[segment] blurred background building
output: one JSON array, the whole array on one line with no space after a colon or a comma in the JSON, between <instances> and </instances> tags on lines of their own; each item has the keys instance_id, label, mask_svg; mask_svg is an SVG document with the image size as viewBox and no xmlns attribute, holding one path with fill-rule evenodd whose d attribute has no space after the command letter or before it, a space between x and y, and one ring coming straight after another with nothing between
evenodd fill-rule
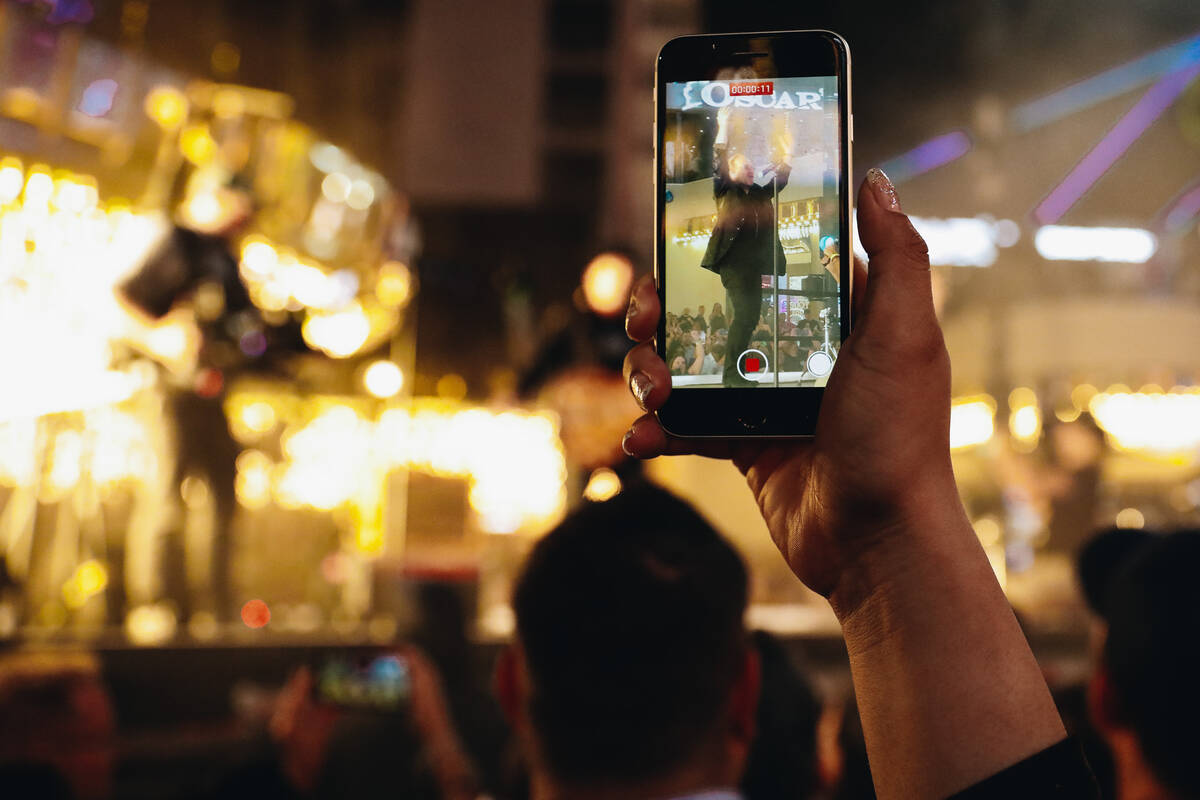
<instances>
[{"instance_id":1,"label":"blurred background building","mask_svg":"<svg viewBox=\"0 0 1200 800\"><path fill-rule=\"evenodd\" d=\"M1194 524L1200 516L1200 81L1200 8L1183 0L813 4L679 0L329 0L175 3L160 0L4 0L0 15L0 637L15 641L85 641L118 653L128 646L391 641L417 624L415 586L450 581L472 610L472 633L488 642L508 635L507 586L527 544L573 504L610 495L640 471L620 458L619 435L637 414L617 372L625 346L620 320L632 275L648 271L652 242L651 135L654 56L667 38L693 32L826 27L844 34L853 49L856 181L869 165L883 165L929 242L954 376L953 448L965 502L999 577L1035 632L1066 638L1066 656L1082 657L1083 615L1071 577L1071 556L1096 528ZM753 567L755 624L813 640L837 635L830 613L786 572L735 469L697 458L650 464L648 474L693 501L739 544Z\"/></svg>"}]
</instances>

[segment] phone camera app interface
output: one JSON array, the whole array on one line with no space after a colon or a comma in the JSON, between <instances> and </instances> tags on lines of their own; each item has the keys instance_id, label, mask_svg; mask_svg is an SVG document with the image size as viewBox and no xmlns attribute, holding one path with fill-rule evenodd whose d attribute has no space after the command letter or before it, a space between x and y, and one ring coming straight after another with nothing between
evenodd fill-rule
<instances>
[{"instance_id":1,"label":"phone camera app interface","mask_svg":"<svg viewBox=\"0 0 1200 800\"><path fill-rule=\"evenodd\" d=\"M661 165L664 186L666 297L666 356L674 387L818 387L826 384L841 342L839 177L841 161L837 81L834 76L759 79L744 69L715 80L666 83L666 109Z\"/></svg>"}]
</instances>

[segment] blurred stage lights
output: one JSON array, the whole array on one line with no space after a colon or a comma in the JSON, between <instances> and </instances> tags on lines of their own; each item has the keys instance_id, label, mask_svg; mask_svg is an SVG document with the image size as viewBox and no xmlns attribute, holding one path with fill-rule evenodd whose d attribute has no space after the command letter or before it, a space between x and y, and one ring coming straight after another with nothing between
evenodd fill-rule
<instances>
[{"instance_id":1,"label":"blurred stage lights","mask_svg":"<svg viewBox=\"0 0 1200 800\"><path fill-rule=\"evenodd\" d=\"M1013 247L1020 239L1020 227L1015 221L982 216L973 218L934 218L912 217L912 223L928 244L931 266L987 267L994 264L998 256L998 248ZM1158 240L1151 231L1136 228L1046 225L1038 228L1033 239L1039 255L1048 260L1065 261L1094 261L1124 263L1145 263L1157 252ZM856 237L855 252L865 259L866 254Z\"/></svg>"},{"instance_id":2,"label":"blurred stage lights","mask_svg":"<svg viewBox=\"0 0 1200 800\"><path fill-rule=\"evenodd\" d=\"M911 217L912 224L925 240L929 250L930 263L934 266L989 267L997 261L998 249L1012 247L1020 240L1020 227L1015 221L1007 219L998 220L986 215L971 218L945 218ZM867 258L866 254L856 236L854 242L855 252L862 258Z\"/></svg>"},{"instance_id":3,"label":"blurred stage lights","mask_svg":"<svg viewBox=\"0 0 1200 800\"><path fill-rule=\"evenodd\" d=\"M614 316L624 311L629 301L629 294L633 279L633 265L627 257L614 253L600 253L588 264L583 274L582 283L585 299L589 308L594 312L602 316Z\"/></svg>"},{"instance_id":4,"label":"blurred stage lights","mask_svg":"<svg viewBox=\"0 0 1200 800\"><path fill-rule=\"evenodd\" d=\"M615 497L622 489L622 483L618 475L612 470L608 468L599 468L592 472L583 492L584 498L592 502L603 502Z\"/></svg>"},{"instance_id":5,"label":"blurred stage lights","mask_svg":"<svg viewBox=\"0 0 1200 800\"><path fill-rule=\"evenodd\" d=\"M954 400L951 409L950 434L950 445L952 450L960 450L987 443L994 434L995 401L988 395L980 395Z\"/></svg>"},{"instance_id":6,"label":"blurred stage lights","mask_svg":"<svg viewBox=\"0 0 1200 800\"><path fill-rule=\"evenodd\" d=\"M441 477L466 479L469 483L468 499L484 530L495 534L542 529L557 519L565 504L566 465L555 419L543 414L466 407L449 400L429 398L386 409L375 419L366 418L347 404L326 405L314 418L312 409L295 407L296 421L289 421L282 410L287 402L280 396L276 413L286 427L282 439L283 460L278 463L261 450L245 450L238 456L235 488L240 505L255 511L273 503L288 509L308 508L327 512L369 496L392 469L416 470ZM357 526L352 540L359 553L376 556L385 546L385 529L371 521ZM264 400L262 395L242 398L235 389L226 409L239 409Z\"/></svg>"},{"instance_id":7,"label":"blurred stage lights","mask_svg":"<svg viewBox=\"0 0 1200 800\"><path fill-rule=\"evenodd\" d=\"M1132 228L1084 227L1048 225L1039 228L1035 236L1035 247L1041 256L1049 260L1090 261L1127 263L1146 263L1157 251L1157 238L1147 230Z\"/></svg>"},{"instance_id":8,"label":"blurred stage lights","mask_svg":"<svg viewBox=\"0 0 1200 800\"><path fill-rule=\"evenodd\" d=\"M370 322L360 303L354 303L344 310L327 314L323 313L309 314L302 325L301 331L304 341L311 347L335 358L347 358L357 352L366 342L371 332Z\"/></svg>"},{"instance_id":9,"label":"blurred stage lights","mask_svg":"<svg viewBox=\"0 0 1200 800\"><path fill-rule=\"evenodd\" d=\"M389 398L398 394L404 385L404 377L400 368L393 362L382 360L375 362L368 366L363 375L363 382L366 389L372 396L383 399Z\"/></svg>"},{"instance_id":10,"label":"blurred stage lights","mask_svg":"<svg viewBox=\"0 0 1200 800\"><path fill-rule=\"evenodd\" d=\"M154 87L146 97L144 106L147 115L165 130L172 130L178 127L187 116L188 104L184 95L177 87L165 86Z\"/></svg>"},{"instance_id":11,"label":"blurred stage lights","mask_svg":"<svg viewBox=\"0 0 1200 800\"><path fill-rule=\"evenodd\" d=\"M1159 393L1129 392L1127 387L1110 387L1109 391L1096 394L1091 398L1088 407L1097 424L1107 433L1111 442L1120 449L1164 456L1183 454L1193 455L1200 447L1200 390L1194 389Z\"/></svg>"}]
</instances>

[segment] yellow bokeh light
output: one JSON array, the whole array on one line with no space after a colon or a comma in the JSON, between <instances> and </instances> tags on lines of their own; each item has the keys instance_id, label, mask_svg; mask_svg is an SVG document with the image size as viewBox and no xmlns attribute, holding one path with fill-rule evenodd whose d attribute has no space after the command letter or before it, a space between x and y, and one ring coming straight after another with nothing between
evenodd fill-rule
<instances>
[{"instance_id":1,"label":"yellow bokeh light","mask_svg":"<svg viewBox=\"0 0 1200 800\"><path fill-rule=\"evenodd\" d=\"M244 244L242 250L242 258L241 265L255 277L263 278L269 276L277 267L279 258L275 248L265 241L258 239L251 239Z\"/></svg>"},{"instance_id":2,"label":"yellow bokeh light","mask_svg":"<svg viewBox=\"0 0 1200 800\"><path fill-rule=\"evenodd\" d=\"M1139 510L1128 506L1117 513L1115 520L1116 527L1122 529L1142 529L1145 525L1145 519L1144 514Z\"/></svg>"},{"instance_id":3,"label":"yellow bokeh light","mask_svg":"<svg viewBox=\"0 0 1200 800\"><path fill-rule=\"evenodd\" d=\"M106 587L108 580L107 570L103 564L95 559L91 559L80 564L64 585L62 591L64 601L68 608L77 609L81 607L92 597L99 593Z\"/></svg>"},{"instance_id":4,"label":"yellow bokeh light","mask_svg":"<svg viewBox=\"0 0 1200 800\"><path fill-rule=\"evenodd\" d=\"M180 149L187 160L197 166L202 166L210 162L217 152L217 146L206 125L200 124L188 125L180 135Z\"/></svg>"},{"instance_id":5,"label":"yellow bokeh light","mask_svg":"<svg viewBox=\"0 0 1200 800\"><path fill-rule=\"evenodd\" d=\"M1073 388L1071 395L1071 400L1074 406L1081 411L1088 408L1089 404L1098 391L1096 387L1090 384L1081 384Z\"/></svg>"},{"instance_id":6,"label":"yellow bokeh light","mask_svg":"<svg viewBox=\"0 0 1200 800\"><path fill-rule=\"evenodd\" d=\"M1120 449L1168 456L1194 453L1200 446L1200 390L1189 389L1184 391L1158 394L1131 393L1127 391L1114 393L1106 392L1096 394L1090 401L1089 410L1099 426L1108 434L1111 442Z\"/></svg>"},{"instance_id":7,"label":"yellow bokeh light","mask_svg":"<svg viewBox=\"0 0 1200 800\"><path fill-rule=\"evenodd\" d=\"M346 358L357 352L367 340L371 329L370 322L360 303L356 302L344 310L332 313L309 314L302 325L301 332L305 342L314 348L336 358Z\"/></svg>"},{"instance_id":8,"label":"yellow bokeh light","mask_svg":"<svg viewBox=\"0 0 1200 800\"><path fill-rule=\"evenodd\" d=\"M613 470L606 468L599 468L592 472L583 492L583 497L592 502L603 502L616 496L622 489L622 483L619 477Z\"/></svg>"},{"instance_id":9,"label":"yellow bokeh light","mask_svg":"<svg viewBox=\"0 0 1200 800\"><path fill-rule=\"evenodd\" d=\"M950 445L952 450L959 450L986 443L991 439L994 433L995 401L986 395L960 399L951 404Z\"/></svg>"},{"instance_id":10,"label":"yellow bokeh light","mask_svg":"<svg viewBox=\"0 0 1200 800\"><path fill-rule=\"evenodd\" d=\"M364 179L358 179L353 182L347 194L345 202L351 208L357 210L366 210L374 202L375 196L375 192L374 188L370 182Z\"/></svg>"},{"instance_id":11,"label":"yellow bokeh light","mask_svg":"<svg viewBox=\"0 0 1200 800\"><path fill-rule=\"evenodd\" d=\"M5 159L0 165L0 203L11 203L19 197L24 186L24 173L18 160L14 159Z\"/></svg>"},{"instance_id":12,"label":"yellow bokeh light","mask_svg":"<svg viewBox=\"0 0 1200 800\"><path fill-rule=\"evenodd\" d=\"M1031 389L1027 387L1017 387L1010 392L1008 400L1008 404L1011 409L1015 409L1024 407L1037 405L1037 397L1035 392Z\"/></svg>"},{"instance_id":13,"label":"yellow bokeh light","mask_svg":"<svg viewBox=\"0 0 1200 800\"><path fill-rule=\"evenodd\" d=\"M167 86L157 86L146 97L144 107L148 116L164 129L173 129L178 127L186 117L188 110L188 103L183 93L175 87Z\"/></svg>"},{"instance_id":14,"label":"yellow bokeh light","mask_svg":"<svg viewBox=\"0 0 1200 800\"><path fill-rule=\"evenodd\" d=\"M366 555L379 555L384 550L385 536L382 527L376 524L362 524L355 531L354 543L355 549L360 553Z\"/></svg>"},{"instance_id":15,"label":"yellow bokeh light","mask_svg":"<svg viewBox=\"0 0 1200 800\"><path fill-rule=\"evenodd\" d=\"M252 510L264 508L270 503L272 487L272 461L266 454L256 450L248 450L240 453L236 461L236 469L235 490L238 501L245 507Z\"/></svg>"},{"instance_id":16,"label":"yellow bokeh light","mask_svg":"<svg viewBox=\"0 0 1200 800\"><path fill-rule=\"evenodd\" d=\"M174 609L165 603L136 606L126 616L125 625L126 635L133 644L141 646L150 646L163 644L173 637L176 629L177 619Z\"/></svg>"},{"instance_id":17,"label":"yellow bokeh light","mask_svg":"<svg viewBox=\"0 0 1200 800\"><path fill-rule=\"evenodd\" d=\"M183 206L183 215L190 224L203 228L209 228L215 225L222 219L223 211L220 200L214 192L202 191L192 195Z\"/></svg>"},{"instance_id":18,"label":"yellow bokeh light","mask_svg":"<svg viewBox=\"0 0 1200 800\"><path fill-rule=\"evenodd\" d=\"M276 425L276 415L274 409L269 403L262 401L248 403L241 411L240 417L242 424L251 431L257 434L263 434L271 430Z\"/></svg>"},{"instance_id":19,"label":"yellow bokeh light","mask_svg":"<svg viewBox=\"0 0 1200 800\"><path fill-rule=\"evenodd\" d=\"M602 253L594 258L585 269L582 280L582 284L587 305L596 313L605 316L613 316L623 311L628 303L630 290L633 280L633 266L627 257L613 253Z\"/></svg>"},{"instance_id":20,"label":"yellow bokeh light","mask_svg":"<svg viewBox=\"0 0 1200 800\"><path fill-rule=\"evenodd\" d=\"M410 300L412 289L412 278L409 268L403 263L392 261L381 265L375 289L376 295L381 302L390 307L402 307Z\"/></svg>"},{"instance_id":21,"label":"yellow bokeh light","mask_svg":"<svg viewBox=\"0 0 1200 800\"><path fill-rule=\"evenodd\" d=\"M403 373L397 365L392 362L381 360L373 363L366 369L363 375L363 382L365 387L370 394L379 398L387 398L392 397L399 393L403 386L404 380Z\"/></svg>"},{"instance_id":22,"label":"yellow bokeh light","mask_svg":"<svg viewBox=\"0 0 1200 800\"><path fill-rule=\"evenodd\" d=\"M457 374L451 373L441 377L438 381L436 387L437 395L440 397L455 400L460 400L466 396L468 387L464 378Z\"/></svg>"},{"instance_id":23,"label":"yellow bokeh light","mask_svg":"<svg viewBox=\"0 0 1200 800\"><path fill-rule=\"evenodd\" d=\"M1040 434L1041 426L1041 418L1039 409L1032 405L1014 408L1010 415L1009 424L1010 430L1013 436L1022 441L1036 440Z\"/></svg>"},{"instance_id":24,"label":"yellow bokeh light","mask_svg":"<svg viewBox=\"0 0 1200 800\"><path fill-rule=\"evenodd\" d=\"M26 205L41 208L47 206L53 193L54 187L53 180L48 172L40 171L35 166L27 178L24 191L24 201Z\"/></svg>"},{"instance_id":25,"label":"yellow bokeh light","mask_svg":"<svg viewBox=\"0 0 1200 800\"><path fill-rule=\"evenodd\" d=\"M1002 530L1000 525L994 517L986 516L977 520L973 525L975 532L981 543L986 547L993 547L1000 543L1002 535Z\"/></svg>"},{"instance_id":26,"label":"yellow bokeh light","mask_svg":"<svg viewBox=\"0 0 1200 800\"><path fill-rule=\"evenodd\" d=\"M352 184L351 180L345 174L338 172L329 173L323 180L321 186L324 197L332 202L338 203L346 201L349 196L351 190Z\"/></svg>"}]
</instances>

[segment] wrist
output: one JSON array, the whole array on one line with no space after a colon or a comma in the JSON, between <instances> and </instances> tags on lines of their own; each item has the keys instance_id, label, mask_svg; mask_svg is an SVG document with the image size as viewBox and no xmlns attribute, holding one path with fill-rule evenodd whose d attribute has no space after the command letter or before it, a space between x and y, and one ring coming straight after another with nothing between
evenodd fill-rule
<instances>
[{"instance_id":1,"label":"wrist","mask_svg":"<svg viewBox=\"0 0 1200 800\"><path fill-rule=\"evenodd\" d=\"M954 484L952 480L945 485L933 486L922 492L913 491L902 504L877 517L867 527L873 530L860 538L857 553L845 560L828 599L843 628L850 634L857 623L884 613L891 599L902 593L922 590L930 569L946 575L982 559L986 563ZM885 615L865 625L869 629L890 625Z\"/></svg>"}]
</instances>

